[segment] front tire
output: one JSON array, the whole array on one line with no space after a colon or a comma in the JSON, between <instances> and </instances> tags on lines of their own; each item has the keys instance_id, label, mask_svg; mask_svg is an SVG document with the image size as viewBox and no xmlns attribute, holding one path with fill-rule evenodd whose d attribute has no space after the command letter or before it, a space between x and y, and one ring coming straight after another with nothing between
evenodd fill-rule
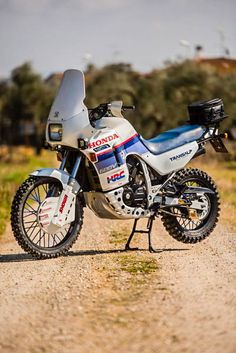
<instances>
[{"instance_id":1,"label":"front tire","mask_svg":"<svg viewBox=\"0 0 236 353\"><path fill-rule=\"evenodd\" d=\"M56 192L58 196L62 190L62 187L59 181L55 179L47 177L40 178L30 177L22 184L16 193L12 204L11 213L11 225L14 236L18 243L24 251L39 259L54 258L63 255L65 255L77 239L81 229L83 220L83 208L77 197L76 204L76 211L75 220L70 224L62 229L60 233L50 234L41 228L37 220L37 215L40 205L51 191Z\"/></svg>"},{"instance_id":2,"label":"front tire","mask_svg":"<svg viewBox=\"0 0 236 353\"><path fill-rule=\"evenodd\" d=\"M201 241L210 235L214 229L218 221L220 208L219 194L218 193L217 188L214 182L208 174L198 169L187 168L177 172L171 181L175 183L175 182L180 184L200 186L208 188L215 192L212 194L207 195L209 202L209 211L206 217L195 227L187 227L188 222L186 220L188 216L185 215L185 219L182 223L180 220L181 216L179 209L172 209L173 216L164 212L162 216L162 221L164 226L167 231L172 237L178 241L185 243L196 243Z\"/></svg>"}]
</instances>

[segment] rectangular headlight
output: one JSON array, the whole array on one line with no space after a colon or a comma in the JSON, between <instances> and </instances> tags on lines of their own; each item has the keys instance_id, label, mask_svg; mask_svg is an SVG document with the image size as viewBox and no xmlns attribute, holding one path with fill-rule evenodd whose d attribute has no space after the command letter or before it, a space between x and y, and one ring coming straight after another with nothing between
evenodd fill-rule
<instances>
[{"instance_id":1,"label":"rectangular headlight","mask_svg":"<svg viewBox=\"0 0 236 353\"><path fill-rule=\"evenodd\" d=\"M62 141L62 135L63 133L62 124L49 124L48 128L49 138L52 141Z\"/></svg>"}]
</instances>

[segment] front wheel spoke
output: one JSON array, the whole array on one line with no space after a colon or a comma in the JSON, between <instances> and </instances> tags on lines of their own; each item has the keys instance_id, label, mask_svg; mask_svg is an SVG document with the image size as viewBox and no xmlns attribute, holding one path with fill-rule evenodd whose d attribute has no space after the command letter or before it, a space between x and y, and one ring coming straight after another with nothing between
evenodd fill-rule
<instances>
[{"instance_id":1,"label":"front wheel spoke","mask_svg":"<svg viewBox=\"0 0 236 353\"><path fill-rule=\"evenodd\" d=\"M35 191L38 197L39 203L41 203L40 193L39 188L40 187L36 187Z\"/></svg>"},{"instance_id":2,"label":"front wheel spoke","mask_svg":"<svg viewBox=\"0 0 236 353\"><path fill-rule=\"evenodd\" d=\"M45 234L46 233L41 230L43 229L40 229L40 235L39 239L36 244L36 245L40 244L38 245L41 246L41 241Z\"/></svg>"},{"instance_id":3,"label":"front wheel spoke","mask_svg":"<svg viewBox=\"0 0 236 353\"><path fill-rule=\"evenodd\" d=\"M37 213L35 212L27 212L27 215L26 213L25 215L26 212L24 212L23 215L23 219L26 219L24 218L35 216L36 219L37 217Z\"/></svg>"},{"instance_id":4,"label":"front wheel spoke","mask_svg":"<svg viewBox=\"0 0 236 353\"><path fill-rule=\"evenodd\" d=\"M34 189L30 194L31 195L27 198L30 199L33 201L36 201L38 204L39 202L37 195L34 193Z\"/></svg>"},{"instance_id":5,"label":"front wheel spoke","mask_svg":"<svg viewBox=\"0 0 236 353\"><path fill-rule=\"evenodd\" d=\"M37 211L35 210L33 211L29 209L26 207L24 208L24 212L22 213L27 214L37 214Z\"/></svg>"},{"instance_id":6,"label":"front wheel spoke","mask_svg":"<svg viewBox=\"0 0 236 353\"><path fill-rule=\"evenodd\" d=\"M40 228L36 234L35 234L33 239L31 241L33 242L36 238L39 233L40 233L41 229Z\"/></svg>"},{"instance_id":7,"label":"front wheel spoke","mask_svg":"<svg viewBox=\"0 0 236 353\"><path fill-rule=\"evenodd\" d=\"M26 204L33 212L37 212L36 208L35 210L26 200ZM26 208L27 210L27 207ZM28 208L28 210L29 210L29 209Z\"/></svg>"},{"instance_id":8,"label":"front wheel spoke","mask_svg":"<svg viewBox=\"0 0 236 353\"><path fill-rule=\"evenodd\" d=\"M30 230L31 228L34 229L32 228L36 229L35 228L40 226L37 224L33 225L36 221L31 225L23 228L25 228L25 230Z\"/></svg>"},{"instance_id":9,"label":"front wheel spoke","mask_svg":"<svg viewBox=\"0 0 236 353\"><path fill-rule=\"evenodd\" d=\"M33 197L32 193L30 197L28 197L28 201L29 200L36 202L40 204L39 200Z\"/></svg>"},{"instance_id":10,"label":"front wheel spoke","mask_svg":"<svg viewBox=\"0 0 236 353\"><path fill-rule=\"evenodd\" d=\"M55 234L55 237L59 239L59 242L61 242L61 240L59 236L57 235L59 234Z\"/></svg>"},{"instance_id":11,"label":"front wheel spoke","mask_svg":"<svg viewBox=\"0 0 236 353\"><path fill-rule=\"evenodd\" d=\"M46 195L47 195L48 191L48 184L42 184L42 186L44 190Z\"/></svg>"},{"instance_id":12,"label":"front wheel spoke","mask_svg":"<svg viewBox=\"0 0 236 353\"><path fill-rule=\"evenodd\" d=\"M62 238L66 237L64 236L66 235L62 232L59 233L62 235Z\"/></svg>"},{"instance_id":13,"label":"front wheel spoke","mask_svg":"<svg viewBox=\"0 0 236 353\"><path fill-rule=\"evenodd\" d=\"M43 245L45 249L46 246L46 236L47 234L45 232L43 239Z\"/></svg>"},{"instance_id":14,"label":"front wheel spoke","mask_svg":"<svg viewBox=\"0 0 236 353\"><path fill-rule=\"evenodd\" d=\"M54 234L50 235L52 236L53 242L52 246L54 246L54 244L57 245L56 238L55 240L55 235Z\"/></svg>"},{"instance_id":15,"label":"front wheel spoke","mask_svg":"<svg viewBox=\"0 0 236 353\"><path fill-rule=\"evenodd\" d=\"M32 227L32 231L30 228L31 231L29 235L30 238L33 233L35 229L35 227Z\"/></svg>"},{"instance_id":16,"label":"front wheel spoke","mask_svg":"<svg viewBox=\"0 0 236 353\"><path fill-rule=\"evenodd\" d=\"M40 204L40 201L38 195L36 191L36 189L35 189L31 192L31 196L35 199L34 200Z\"/></svg>"},{"instance_id":17,"label":"front wheel spoke","mask_svg":"<svg viewBox=\"0 0 236 353\"><path fill-rule=\"evenodd\" d=\"M27 221L23 223L25 224L29 224L29 223L33 224L38 221L37 220L36 218L33 222L33 220L31 221Z\"/></svg>"}]
</instances>

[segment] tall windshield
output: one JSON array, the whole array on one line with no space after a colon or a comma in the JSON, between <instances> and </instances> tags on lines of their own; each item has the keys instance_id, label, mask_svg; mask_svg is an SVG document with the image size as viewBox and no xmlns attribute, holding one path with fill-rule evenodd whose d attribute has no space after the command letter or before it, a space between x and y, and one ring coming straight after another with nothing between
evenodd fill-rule
<instances>
[{"instance_id":1,"label":"tall windshield","mask_svg":"<svg viewBox=\"0 0 236 353\"><path fill-rule=\"evenodd\" d=\"M51 120L60 120L64 121L69 119L81 113L85 108L83 101L85 98L85 85L84 76L82 72L78 70L71 69L64 72L62 80L58 91L51 108L48 119Z\"/></svg>"}]
</instances>

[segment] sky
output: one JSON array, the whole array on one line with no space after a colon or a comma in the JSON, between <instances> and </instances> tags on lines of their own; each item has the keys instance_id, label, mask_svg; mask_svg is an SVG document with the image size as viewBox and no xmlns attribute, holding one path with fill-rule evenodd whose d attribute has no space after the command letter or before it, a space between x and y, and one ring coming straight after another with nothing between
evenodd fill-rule
<instances>
[{"instance_id":1,"label":"sky","mask_svg":"<svg viewBox=\"0 0 236 353\"><path fill-rule=\"evenodd\" d=\"M166 60L174 60L180 57L193 57L195 45L201 44L204 48L204 56L209 57L223 56L222 44L230 50L231 57L236 58L236 0L72 0L0 0L0 77L6 77L10 75L11 70L26 61L31 61L34 68L44 76L53 72L62 71L69 68L85 69L87 63L91 62L100 67L107 63L126 62L131 63L134 68L143 72L148 72L154 68L161 67ZM185 47L179 43L183 39L190 45Z\"/></svg>"}]
</instances>

